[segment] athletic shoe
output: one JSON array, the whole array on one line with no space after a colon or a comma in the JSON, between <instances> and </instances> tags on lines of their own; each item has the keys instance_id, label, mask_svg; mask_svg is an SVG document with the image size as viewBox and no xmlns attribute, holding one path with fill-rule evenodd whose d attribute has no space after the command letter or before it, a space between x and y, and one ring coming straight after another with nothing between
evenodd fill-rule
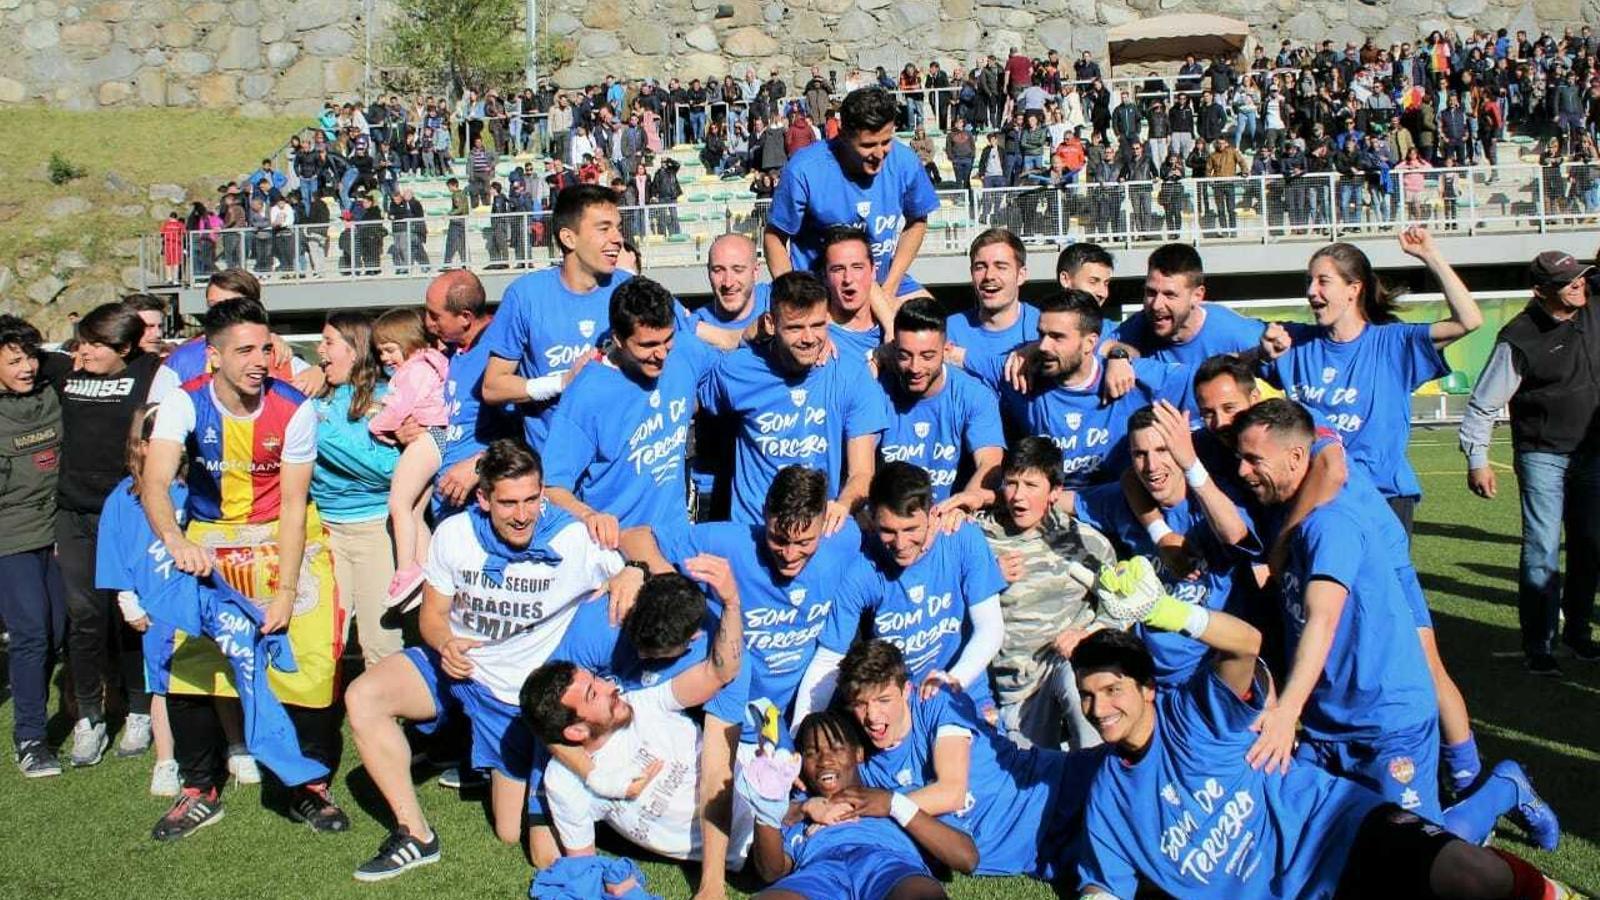
<instances>
[{"instance_id":1,"label":"athletic shoe","mask_svg":"<svg viewBox=\"0 0 1600 900\"><path fill-rule=\"evenodd\" d=\"M153 739L150 715L130 713L125 720L123 730L116 751L118 757L126 758L142 755L150 748Z\"/></svg>"},{"instance_id":2,"label":"athletic shoe","mask_svg":"<svg viewBox=\"0 0 1600 900\"><path fill-rule=\"evenodd\" d=\"M38 778L62 775L62 768L58 759L44 740L35 739L21 742L16 750L16 762L23 775L29 778Z\"/></svg>"},{"instance_id":3,"label":"athletic shoe","mask_svg":"<svg viewBox=\"0 0 1600 900\"><path fill-rule=\"evenodd\" d=\"M203 792L196 788L184 787L176 802L158 822L152 832L152 837L159 841L178 840L221 819L224 813L219 794L215 787Z\"/></svg>"},{"instance_id":4,"label":"athletic shoe","mask_svg":"<svg viewBox=\"0 0 1600 900\"><path fill-rule=\"evenodd\" d=\"M387 598L387 606L392 607L401 606L416 593L420 590L423 580L423 573L420 565L412 564L397 571L390 583Z\"/></svg>"},{"instance_id":5,"label":"athletic shoe","mask_svg":"<svg viewBox=\"0 0 1600 900\"><path fill-rule=\"evenodd\" d=\"M1529 673L1543 677L1558 678L1563 676L1562 670L1551 653L1533 653L1526 656L1525 665Z\"/></svg>"},{"instance_id":6,"label":"athletic shoe","mask_svg":"<svg viewBox=\"0 0 1600 900\"><path fill-rule=\"evenodd\" d=\"M1588 662L1600 661L1600 643L1596 643L1591 637L1585 637L1581 639L1567 639L1562 641L1577 659Z\"/></svg>"},{"instance_id":7,"label":"athletic shoe","mask_svg":"<svg viewBox=\"0 0 1600 900\"><path fill-rule=\"evenodd\" d=\"M182 785L179 765L175 759L170 759L157 762L154 766L149 790L152 796L175 797L180 793Z\"/></svg>"},{"instance_id":8,"label":"athletic shoe","mask_svg":"<svg viewBox=\"0 0 1600 900\"><path fill-rule=\"evenodd\" d=\"M346 815L334 802L327 783L314 783L293 788L289 810L291 818L309 825L314 832L329 833L348 831L350 823Z\"/></svg>"},{"instance_id":9,"label":"athletic shoe","mask_svg":"<svg viewBox=\"0 0 1600 900\"><path fill-rule=\"evenodd\" d=\"M440 842L436 832L427 844L412 836L406 828L400 826L386 838L375 855L355 870L354 879L364 882L375 882L395 877L414 867L432 864L440 859Z\"/></svg>"},{"instance_id":10,"label":"athletic shoe","mask_svg":"<svg viewBox=\"0 0 1600 900\"><path fill-rule=\"evenodd\" d=\"M69 760L74 767L86 767L99 764L109 743L105 723L87 718L80 718L74 727L72 748Z\"/></svg>"},{"instance_id":11,"label":"athletic shoe","mask_svg":"<svg viewBox=\"0 0 1600 900\"><path fill-rule=\"evenodd\" d=\"M229 773L239 785L254 785L261 783L261 775L259 767L254 757L246 751L240 750L232 750L229 756L227 766Z\"/></svg>"},{"instance_id":12,"label":"athletic shoe","mask_svg":"<svg viewBox=\"0 0 1600 900\"><path fill-rule=\"evenodd\" d=\"M1532 837L1536 845L1547 852L1555 850L1559 842L1560 828L1556 814L1535 791L1522 767L1516 761L1504 760L1494 766L1492 776L1504 778L1512 782L1516 789L1517 805L1508 815Z\"/></svg>"},{"instance_id":13,"label":"athletic shoe","mask_svg":"<svg viewBox=\"0 0 1600 900\"><path fill-rule=\"evenodd\" d=\"M487 784L489 779L485 773L469 766L457 765L445 769L438 777L437 782L441 787L459 791L471 791L483 789Z\"/></svg>"}]
</instances>

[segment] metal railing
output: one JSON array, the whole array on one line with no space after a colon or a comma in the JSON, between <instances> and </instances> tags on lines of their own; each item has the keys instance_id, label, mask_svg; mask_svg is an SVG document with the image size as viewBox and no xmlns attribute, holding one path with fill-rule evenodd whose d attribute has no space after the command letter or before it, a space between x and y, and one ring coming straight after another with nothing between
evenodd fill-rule
<instances>
[{"instance_id":1,"label":"metal railing","mask_svg":"<svg viewBox=\"0 0 1600 900\"><path fill-rule=\"evenodd\" d=\"M1491 235L1600 225L1600 165L1563 164L1392 171L1388 180L1323 172L1290 177L1188 178L1168 181L1027 183L1013 187L943 189L921 252L925 255L962 255L977 232L994 225L1009 228L1030 243L1063 244L1085 238L1120 247L1179 240L1196 243L1318 241L1394 232L1416 223L1444 232ZM475 213L465 216L434 215L419 219L359 221L185 233L169 255L159 234L144 237L140 264L149 285L201 285L216 267L244 265L266 280L407 277L445 266L527 269L545 267L557 258L547 212ZM648 266L701 265L715 236L733 231L761 240L768 203L743 192L701 193L694 185L679 203L623 207L623 228L641 246Z\"/></svg>"}]
</instances>

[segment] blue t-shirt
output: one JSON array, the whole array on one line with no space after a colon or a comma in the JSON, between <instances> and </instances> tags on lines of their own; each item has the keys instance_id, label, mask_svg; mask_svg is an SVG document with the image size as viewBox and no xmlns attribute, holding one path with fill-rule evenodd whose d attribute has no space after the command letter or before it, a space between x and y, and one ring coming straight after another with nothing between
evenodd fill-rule
<instances>
[{"instance_id":1,"label":"blue t-shirt","mask_svg":"<svg viewBox=\"0 0 1600 900\"><path fill-rule=\"evenodd\" d=\"M764 527L725 522L696 524L675 533L656 535L665 559L681 568L685 560L703 553L726 559L740 588L746 651L741 670L749 670L749 698L766 698L785 711L791 706L800 681L815 652L818 637L830 624L840 583L848 570L861 562L861 532L851 521L833 535L821 538L815 555L794 579L779 578L768 566ZM754 743L757 733L745 723L742 740Z\"/></svg>"},{"instance_id":2,"label":"blue t-shirt","mask_svg":"<svg viewBox=\"0 0 1600 900\"><path fill-rule=\"evenodd\" d=\"M685 653L675 658L642 660L619 627L609 623L609 598L600 597L581 603L551 659L571 662L615 682L626 692L649 688L673 677L706 659L712 639L719 625L720 607L713 601L700 630L691 640ZM704 705L705 712L727 723L742 723L749 684L749 666L741 664L738 676Z\"/></svg>"},{"instance_id":3,"label":"blue t-shirt","mask_svg":"<svg viewBox=\"0 0 1600 900\"><path fill-rule=\"evenodd\" d=\"M443 392L450 416L441 455L441 472L462 461L482 453L493 440L515 435L517 426L514 408L510 404L492 405L482 401L483 377L491 351L487 338L491 323L477 342L467 348L456 348L451 355ZM441 519L457 508L447 508L435 493L433 504L436 519Z\"/></svg>"},{"instance_id":4,"label":"blue t-shirt","mask_svg":"<svg viewBox=\"0 0 1600 900\"><path fill-rule=\"evenodd\" d=\"M951 315L946 319L947 338L949 342L963 348L969 362L975 358L1003 355L1023 343L1037 338L1038 308L1026 302L1019 301L1020 312L1015 322L1007 328L996 330L988 330L982 325L977 309L972 309Z\"/></svg>"},{"instance_id":5,"label":"blue t-shirt","mask_svg":"<svg viewBox=\"0 0 1600 900\"><path fill-rule=\"evenodd\" d=\"M701 404L713 413L734 415L738 418L732 503L732 521L761 525L768 488L779 470L794 463L821 469L829 479L830 496L836 496L842 479L848 441L856 437L881 433L888 425L887 405L880 391L862 389L871 379L861 360L842 357L797 375L782 373L765 350L745 346L722 357L699 392Z\"/></svg>"},{"instance_id":6,"label":"blue t-shirt","mask_svg":"<svg viewBox=\"0 0 1600 900\"><path fill-rule=\"evenodd\" d=\"M1151 332L1147 315L1143 310L1133 313L1112 332L1109 337L1136 349L1142 356L1165 362L1178 363L1197 367L1208 358L1217 355L1243 352L1257 347L1267 323L1245 316L1220 304L1204 303L1195 312L1204 311L1204 318L1199 331L1193 338L1182 342L1159 338Z\"/></svg>"},{"instance_id":7,"label":"blue t-shirt","mask_svg":"<svg viewBox=\"0 0 1600 900\"><path fill-rule=\"evenodd\" d=\"M95 551L94 587L102 590L137 591L143 569L153 567L152 558L148 552L153 548L152 541L159 542L150 528L141 501L132 492L133 480L131 476L123 479L109 494L101 511ZM186 521L187 485L176 480L169 486L169 494L180 526Z\"/></svg>"},{"instance_id":8,"label":"blue t-shirt","mask_svg":"<svg viewBox=\"0 0 1600 900\"><path fill-rule=\"evenodd\" d=\"M802 819L783 828L782 833L785 849L794 863L794 871L799 874L809 862L833 859L852 848L871 848L876 851L891 854L908 863L919 866L925 865L917 845L893 819L878 817L865 817L815 829L808 820Z\"/></svg>"},{"instance_id":9,"label":"blue t-shirt","mask_svg":"<svg viewBox=\"0 0 1600 900\"><path fill-rule=\"evenodd\" d=\"M1201 506L1186 497L1175 506L1161 509L1168 528L1186 537L1189 545L1199 556L1197 578L1178 578L1165 564L1146 531L1128 507L1120 481L1088 488L1077 496L1075 516L1115 541L1119 559L1142 554L1150 559L1167 592L1179 600L1212 609L1239 612L1229 604L1234 573L1240 561L1259 554L1260 547L1253 534L1239 547L1224 545L1214 534ZM1209 653L1206 645L1182 634L1148 629L1142 624L1136 626L1154 661L1158 684L1165 686L1185 683ZM1249 524L1249 516L1240 510L1241 517Z\"/></svg>"},{"instance_id":10,"label":"blue t-shirt","mask_svg":"<svg viewBox=\"0 0 1600 900\"><path fill-rule=\"evenodd\" d=\"M1244 758L1257 736L1248 729L1262 711L1266 688L1258 681L1248 699L1240 700L1207 665L1185 684L1159 689L1155 702L1156 727L1143 757L1133 763L1107 751L1089 793L1084 826L1088 846L1078 874L1082 885L1098 885L1119 897L1134 898L1143 879L1168 896L1224 900L1291 897L1326 900L1335 894L1358 829L1368 813L1383 801L1376 793L1312 765L1294 765L1285 775L1253 770Z\"/></svg>"},{"instance_id":11,"label":"blue t-shirt","mask_svg":"<svg viewBox=\"0 0 1600 900\"><path fill-rule=\"evenodd\" d=\"M659 377L648 382L599 360L586 366L570 384L550 423L550 438L543 451L545 483L573 491L589 507L615 515L623 528L649 524L657 533L688 526L685 451L699 387L719 356L691 333L678 332Z\"/></svg>"},{"instance_id":12,"label":"blue t-shirt","mask_svg":"<svg viewBox=\"0 0 1600 900\"><path fill-rule=\"evenodd\" d=\"M889 749L871 749L859 772L866 785L894 791L913 791L937 780L934 764L934 746L941 736L966 734L970 739L967 796L961 809L943 818L970 833L979 852L978 875L1043 874L1061 853L1067 837L1056 828L1075 815L1079 805L1068 798L1072 786L1065 784L1067 754L1039 749L1024 750L980 720L970 697L941 690L925 702L914 689L910 698L910 730L899 744Z\"/></svg>"},{"instance_id":13,"label":"blue t-shirt","mask_svg":"<svg viewBox=\"0 0 1600 900\"><path fill-rule=\"evenodd\" d=\"M518 362L518 374L526 379L567 371L580 356L593 349L609 329L609 305L612 292L632 276L620 268L590 291L582 294L571 292L562 281L559 266L519 276L506 290L496 317L483 338L491 356ZM526 439L535 450L543 450L556 402L537 403L535 412L525 418Z\"/></svg>"},{"instance_id":14,"label":"blue t-shirt","mask_svg":"<svg viewBox=\"0 0 1600 900\"><path fill-rule=\"evenodd\" d=\"M1292 398L1321 413L1342 433L1351 464L1365 470L1384 497L1420 497L1422 490L1406 454L1410 434L1411 394L1424 383L1445 376L1451 371L1430 336L1430 324L1367 325L1353 341L1337 342L1328 337L1325 329L1313 325L1285 324L1294 345L1267 368L1268 379Z\"/></svg>"},{"instance_id":15,"label":"blue t-shirt","mask_svg":"<svg viewBox=\"0 0 1600 900\"><path fill-rule=\"evenodd\" d=\"M831 141L820 141L795 152L781 172L768 215L768 225L790 236L789 251L794 269L819 271L827 228L841 224L866 230L879 281L887 276L899 240L907 222L926 218L941 205L934 186L913 149L897 141L893 142L878 174L859 180L844 174ZM901 296L922 288L908 273L897 291Z\"/></svg>"},{"instance_id":16,"label":"blue t-shirt","mask_svg":"<svg viewBox=\"0 0 1600 900\"><path fill-rule=\"evenodd\" d=\"M767 282L758 282L753 286L751 307L745 315L735 319L725 319L721 318L717 300L713 297L709 302L687 313L684 318L691 326L702 322L716 328L732 330L742 330L757 318L768 310L770 304L771 284Z\"/></svg>"},{"instance_id":17,"label":"blue t-shirt","mask_svg":"<svg viewBox=\"0 0 1600 900\"><path fill-rule=\"evenodd\" d=\"M1281 579L1287 654L1293 658L1306 622L1305 591L1314 579L1334 580L1348 591L1323 673L1300 718L1308 736L1328 740L1369 740L1394 729L1417 726L1437 716L1436 695L1396 569L1401 565L1380 533L1374 532L1369 521L1389 511L1374 498L1362 503L1359 495L1343 490L1338 496L1313 510L1291 536L1288 566Z\"/></svg>"},{"instance_id":18,"label":"blue t-shirt","mask_svg":"<svg viewBox=\"0 0 1600 900\"><path fill-rule=\"evenodd\" d=\"M883 342L883 334L881 326L874 324L867 329L860 331L845 328L834 322L828 322L828 332L840 357L849 357L865 363L869 360Z\"/></svg>"},{"instance_id":19,"label":"blue t-shirt","mask_svg":"<svg viewBox=\"0 0 1600 900\"><path fill-rule=\"evenodd\" d=\"M1008 586L979 525L965 521L955 533L938 535L915 562L903 569L882 560L878 547L870 551L875 565L858 569L838 594L835 627L821 633L820 646L844 654L849 648L863 614L869 615L870 637L889 641L901 650L913 681L918 684L934 670L947 670L957 659L972 631L967 609L985 602L999 602L993 598ZM980 708L991 697L987 677L962 688Z\"/></svg>"},{"instance_id":20,"label":"blue t-shirt","mask_svg":"<svg viewBox=\"0 0 1600 900\"><path fill-rule=\"evenodd\" d=\"M905 461L919 465L929 473L935 500L942 501L951 495L963 461L982 448L1004 448L1006 444L997 399L993 391L958 367L946 364L944 368L944 385L931 397L909 398L900 395L898 372L881 371L879 381L885 392L891 411L890 421L879 446L879 457L882 462Z\"/></svg>"},{"instance_id":21,"label":"blue t-shirt","mask_svg":"<svg viewBox=\"0 0 1600 900\"><path fill-rule=\"evenodd\" d=\"M1000 394L1002 413L1010 427L1019 433L1050 437L1062 452L1065 484L1071 490L1116 477L1131 464L1126 441L1126 426L1130 414L1162 398L1181 409L1191 410L1191 367L1142 359L1133 361L1137 380L1133 389L1113 402L1103 404L1100 391L1104 368L1098 369L1092 381L1081 388L1054 386L1019 394L1003 375L1004 355L967 360L968 370Z\"/></svg>"}]
</instances>

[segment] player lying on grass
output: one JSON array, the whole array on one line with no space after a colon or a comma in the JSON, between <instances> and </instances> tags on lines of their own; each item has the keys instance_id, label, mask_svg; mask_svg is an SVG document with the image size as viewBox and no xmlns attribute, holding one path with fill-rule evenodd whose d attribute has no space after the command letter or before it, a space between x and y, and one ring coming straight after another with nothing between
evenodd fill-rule
<instances>
[{"instance_id":1,"label":"player lying on grass","mask_svg":"<svg viewBox=\"0 0 1600 900\"><path fill-rule=\"evenodd\" d=\"M1147 627L1182 632L1211 647L1210 659L1183 685L1157 688L1150 652L1134 634L1105 630L1087 637L1071 655L1085 712L1111 750L1104 758L1089 793L1085 814L1087 845L1080 868L1082 895L1133 898L1142 880L1170 895L1187 898L1318 897L1514 898L1518 900L1559 900L1571 894L1513 853L1472 845L1360 785L1314 766L1297 765L1280 774L1250 767L1245 755L1258 738L1250 727L1266 708L1271 687L1258 664L1261 633L1238 618L1166 597L1150 564L1142 556L1102 571L1097 589L1104 603L1141 619Z\"/></svg>"},{"instance_id":2,"label":"player lying on grass","mask_svg":"<svg viewBox=\"0 0 1600 900\"><path fill-rule=\"evenodd\" d=\"M978 850L967 833L921 811L907 795L863 786L858 770L865 758L864 742L855 723L847 714L829 711L811 714L800 724L795 742L800 754L778 749L741 770L736 789L756 810L757 822L752 857L759 875L773 885L757 896L766 900L919 900L946 897L943 887L932 875L920 852L957 871L971 872L978 863ZM790 800L790 788L797 772L813 804L836 811L831 824L814 824Z\"/></svg>"}]
</instances>

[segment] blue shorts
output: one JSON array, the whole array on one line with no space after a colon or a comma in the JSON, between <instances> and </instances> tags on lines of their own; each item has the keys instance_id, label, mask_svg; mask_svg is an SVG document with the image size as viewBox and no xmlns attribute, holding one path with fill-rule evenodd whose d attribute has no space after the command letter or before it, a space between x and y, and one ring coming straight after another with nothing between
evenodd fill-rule
<instances>
[{"instance_id":1,"label":"blue shorts","mask_svg":"<svg viewBox=\"0 0 1600 900\"><path fill-rule=\"evenodd\" d=\"M428 647L410 647L403 651L425 682L434 702L437 715L429 721L412 723L418 732L430 735L456 715L465 715L470 724L472 737L471 764L474 768L493 770L517 782L527 782L532 764L534 738L521 718L519 709L496 698L490 691L473 681L456 679L443 672L439 655Z\"/></svg>"},{"instance_id":2,"label":"blue shorts","mask_svg":"<svg viewBox=\"0 0 1600 900\"><path fill-rule=\"evenodd\" d=\"M1396 575L1407 603L1407 607L1416 628L1434 628L1431 614L1417 573L1414 567L1408 564L1396 569Z\"/></svg>"},{"instance_id":3,"label":"blue shorts","mask_svg":"<svg viewBox=\"0 0 1600 900\"><path fill-rule=\"evenodd\" d=\"M1431 822L1443 821L1438 789L1439 728L1435 717L1421 724L1388 730L1376 739L1359 741L1332 741L1307 738L1302 740L1295 754L1297 759L1317 765L1334 774L1362 784L1403 809Z\"/></svg>"},{"instance_id":4,"label":"blue shorts","mask_svg":"<svg viewBox=\"0 0 1600 900\"><path fill-rule=\"evenodd\" d=\"M814 860L773 884L772 889L792 892L810 900L882 900L903 880L914 876L932 877L927 867L919 860L912 860L879 847L856 845L833 857Z\"/></svg>"},{"instance_id":5,"label":"blue shorts","mask_svg":"<svg viewBox=\"0 0 1600 900\"><path fill-rule=\"evenodd\" d=\"M151 620L147 628L141 636L141 648L143 657L146 693L165 696L169 691L176 627Z\"/></svg>"}]
</instances>

